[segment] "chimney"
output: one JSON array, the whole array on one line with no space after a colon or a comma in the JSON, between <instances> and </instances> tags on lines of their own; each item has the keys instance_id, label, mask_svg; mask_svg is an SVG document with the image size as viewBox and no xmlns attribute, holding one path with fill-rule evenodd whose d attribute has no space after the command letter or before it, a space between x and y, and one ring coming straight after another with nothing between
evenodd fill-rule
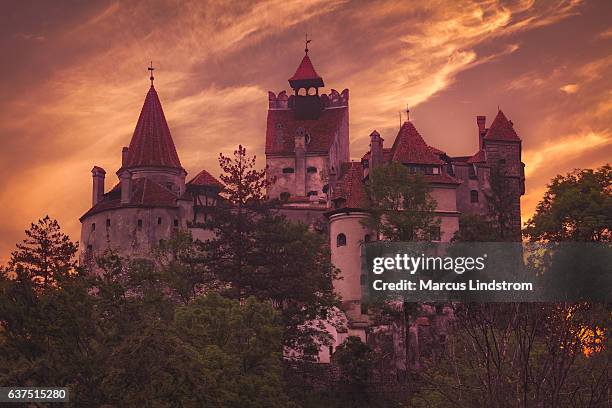
<instances>
[{"instance_id":1,"label":"chimney","mask_svg":"<svg viewBox=\"0 0 612 408\"><path fill-rule=\"evenodd\" d=\"M121 187L121 204L126 204L130 202L131 194L131 183L132 179L131 176L131 172L127 170L123 170L119 175Z\"/></svg>"},{"instance_id":2,"label":"chimney","mask_svg":"<svg viewBox=\"0 0 612 408\"><path fill-rule=\"evenodd\" d=\"M476 119L477 124L478 128L479 148L481 151L483 148L483 140L487 129L485 127L486 120L486 116L477 116Z\"/></svg>"},{"instance_id":3,"label":"chimney","mask_svg":"<svg viewBox=\"0 0 612 408\"><path fill-rule=\"evenodd\" d=\"M381 138L379 133L375 129L370 135L370 141L371 139L370 148L370 160L369 165L370 171L377 167L383 164L383 145L384 139Z\"/></svg>"},{"instance_id":4,"label":"chimney","mask_svg":"<svg viewBox=\"0 0 612 408\"><path fill-rule=\"evenodd\" d=\"M93 180L92 199L92 206L94 206L101 201L104 193L105 185L105 177L106 171L102 168L95 165L91 171Z\"/></svg>"},{"instance_id":5,"label":"chimney","mask_svg":"<svg viewBox=\"0 0 612 408\"><path fill-rule=\"evenodd\" d=\"M128 155L129 150L128 147L123 147L122 150L122 167L126 167L127 163Z\"/></svg>"}]
</instances>

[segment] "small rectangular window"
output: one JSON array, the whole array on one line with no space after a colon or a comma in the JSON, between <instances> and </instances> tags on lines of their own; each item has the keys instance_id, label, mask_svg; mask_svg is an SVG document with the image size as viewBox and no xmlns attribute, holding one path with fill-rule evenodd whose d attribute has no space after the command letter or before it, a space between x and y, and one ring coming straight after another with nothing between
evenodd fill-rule
<instances>
[{"instance_id":1,"label":"small rectangular window","mask_svg":"<svg viewBox=\"0 0 612 408\"><path fill-rule=\"evenodd\" d=\"M180 220L176 219L174 221L174 227L178 227L179 225L179 221Z\"/></svg>"},{"instance_id":2,"label":"small rectangular window","mask_svg":"<svg viewBox=\"0 0 612 408\"><path fill-rule=\"evenodd\" d=\"M111 225L111 221L110 219L106 219L106 227L110 227Z\"/></svg>"},{"instance_id":3,"label":"small rectangular window","mask_svg":"<svg viewBox=\"0 0 612 408\"><path fill-rule=\"evenodd\" d=\"M158 217L157 222L158 225L161 225L162 223L162 218L160 217Z\"/></svg>"},{"instance_id":4,"label":"small rectangular window","mask_svg":"<svg viewBox=\"0 0 612 408\"><path fill-rule=\"evenodd\" d=\"M471 190L470 193L470 199L471 203L478 203L479 201L479 195L477 190Z\"/></svg>"},{"instance_id":5,"label":"small rectangular window","mask_svg":"<svg viewBox=\"0 0 612 408\"><path fill-rule=\"evenodd\" d=\"M287 168L283 168L282 172L286 174L293 173L294 173L294 169L290 167L285 167Z\"/></svg>"},{"instance_id":6,"label":"small rectangular window","mask_svg":"<svg viewBox=\"0 0 612 408\"><path fill-rule=\"evenodd\" d=\"M95 231L96 227L96 225L97 224L93 223L91 225L91 231Z\"/></svg>"},{"instance_id":7,"label":"small rectangular window","mask_svg":"<svg viewBox=\"0 0 612 408\"><path fill-rule=\"evenodd\" d=\"M141 229L143 225L143 221L140 219L138 219L137 224L138 228Z\"/></svg>"}]
</instances>

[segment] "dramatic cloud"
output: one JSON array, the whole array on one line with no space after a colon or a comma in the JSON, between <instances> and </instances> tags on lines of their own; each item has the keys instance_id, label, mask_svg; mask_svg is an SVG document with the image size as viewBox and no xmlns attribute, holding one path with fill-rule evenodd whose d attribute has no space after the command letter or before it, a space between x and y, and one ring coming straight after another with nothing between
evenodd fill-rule
<instances>
[{"instance_id":1,"label":"dramatic cloud","mask_svg":"<svg viewBox=\"0 0 612 408\"><path fill-rule=\"evenodd\" d=\"M0 90L0 170L3 182L0 197L6 220L0 226L0 264L29 223L49 212L78 240L79 216L90 206L91 169L95 164L107 169L107 189L116 182L112 173L119 167L121 147L128 144L148 87L147 65L153 59L156 85L182 162L191 176L204 167L218 174L218 152L230 153L239 142L262 159L268 90L279 91L288 87L286 79L293 73L303 53L305 31L313 39L310 56L328 88L350 89L351 151L355 159L368 149L367 136L375 127L391 145L399 124L398 112L409 105L411 118L429 143L452 154L472 154L476 148L475 114L488 114L489 122L499 105L512 120L523 141L529 191L523 202L523 216L529 216L550 177L575 167L600 165L610 158L611 62L609 51L611 5L575 1L439 1L425 2L296 1L272 0L255 2L189 1L129 2L125 0L78 3L70 8L44 3L35 8L17 5L5 12L0 27L0 44L5 63L0 68L2 83Z\"/></svg>"}]
</instances>

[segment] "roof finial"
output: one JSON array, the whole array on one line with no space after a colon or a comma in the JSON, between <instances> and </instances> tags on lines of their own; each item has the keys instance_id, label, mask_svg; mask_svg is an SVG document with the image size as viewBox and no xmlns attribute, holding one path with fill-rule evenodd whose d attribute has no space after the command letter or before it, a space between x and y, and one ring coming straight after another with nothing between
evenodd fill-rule
<instances>
[{"instance_id":1,"label":"roof finial","mask_svg":"<svg viewBox=\"0 0 612 408\"><path fill-rule=\"evenodd\" d=\"M410 112L408 103L406 106L406 120L407 122L410 121L409 112Z\"/></svg>"},{"instance_id":2,"label":"roof finial","mask_svg":"<svg viewBox=\"0 0 612 408\"><path fill-rule=\"evenodd\" d=\"M312 41L308 39L308 34L306 31L305 38L305 50L304 50L307 55L309 50L308 48L308 44Z\"/></svg>"},{"instance_id":3,"label":"roof finial","mask_svg":"<svg viewBox=\"0 0 612 408\"><path fill-rule=\"evenodd\" d=\"M150 77L151 85L153 88L153 84L154 78L153 73L154 69L152 61L151 62L150 68L149 66L148 69L150 72Z\"/></svg>"}]
</instances>

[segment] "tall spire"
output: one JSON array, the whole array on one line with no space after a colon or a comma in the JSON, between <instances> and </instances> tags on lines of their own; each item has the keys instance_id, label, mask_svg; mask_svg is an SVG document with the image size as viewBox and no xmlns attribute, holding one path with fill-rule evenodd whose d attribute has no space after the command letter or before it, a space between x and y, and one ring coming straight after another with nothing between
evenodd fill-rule
<instances>
[{"instance_id":1,"label":"tall spire","mask_svg":"<svg viewBox=\"0 0 612 408\"><path fill-rule=\"evenodd\" d=\"M125 167L129 168L150 166L157 167L161 167L182 168L158 95L154 87L151 86L146 96L136 127L129 146Z\"/></svg>"}]
</instances>

